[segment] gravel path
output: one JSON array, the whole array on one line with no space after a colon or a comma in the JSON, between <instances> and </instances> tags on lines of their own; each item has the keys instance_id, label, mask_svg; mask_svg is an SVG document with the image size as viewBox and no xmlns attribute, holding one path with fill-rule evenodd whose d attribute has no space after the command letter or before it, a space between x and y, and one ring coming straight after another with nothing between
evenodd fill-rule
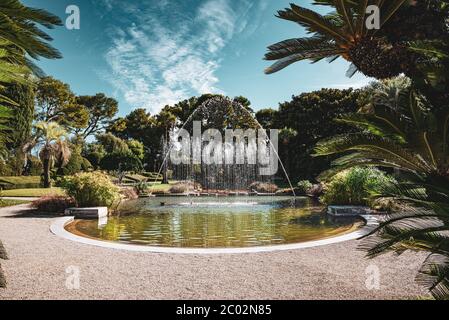
<instances>
[{"instance_id":1,"label":"gravel path","mask_svg":"<svg viewBox=\"0 0 449 320\"><path fill-rule=\"evenodd\" d=\"M362 252L356 251L357 241L353 241L321 247L293 251L253 254L203 256L199 255L180 255L126 252L85 245L58 238L48 230L53 218L29 217L26 204L12 208L0 209L0 236L11 260L1 262L8 282L8 289L0 289L0 299L398 299L415 298L426 294L425 290L417 286L413 279L425 256L415 253L407 253L400 257L389 255L372 260L366 260ZM367 290L365 284L367 276L365 271L369 265L378 266L380 273L380 290ZM71 290L66 287L67 269L70 265L80 269L80 286L78 290Z\"/></svg>"}]
</instances>

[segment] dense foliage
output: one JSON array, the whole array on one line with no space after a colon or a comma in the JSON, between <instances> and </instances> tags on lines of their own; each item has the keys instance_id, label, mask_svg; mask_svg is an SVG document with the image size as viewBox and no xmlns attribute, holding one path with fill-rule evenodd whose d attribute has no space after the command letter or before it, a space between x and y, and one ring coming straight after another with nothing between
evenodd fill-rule
<instances>
[{"instance_id":1,"label":"dense foliage","mask_svg":"<svg viewBox=\"0 0 449 320\"><path fill-rule=\"evenodd\" d=\"M314 159L310 156L316 143L322 139L347 132L349 127L344 124L335 124L334 119L344 114L357 111L360 92L352 90L323 89L318 91L293 96L291 101L281 103L278 111L267 109L257 112L255 118L266 128L284 129L280 131L279 154L291 179L297 181L305 179L314 180L319 173L328 168L333 157Z\"/></svg>"},{"instance_id":2,"label":"dense foliage","mask_svg":"<svg viewBox=\"0 0 449 320\"><path fill-rule=\"evenodd\" d=\"M82 173L71 177L65 178L62 184L63 189L66 191L67 195L75 199L76 203L79 207L93 207L102 206L111 207L117 204L120 199L119 188L112 183L108 176L100 172L94 172L90 173Z\"/></svg>"},{"instance_id":3,"label":"dense foliage","mask_svg":"<svg viewBox=\"0 0 449 320\"><path fill-rule=\"evenodd\" d=\"M373 202L372 197L380 192L386 186L396 181L394 179L378 169L366 167L355 167L348 170L343 171L332 177L328 183L326 183L324 195L320 199L324 204L341 205L353 205L372 206Z\"/></svg>"}]
</instances>

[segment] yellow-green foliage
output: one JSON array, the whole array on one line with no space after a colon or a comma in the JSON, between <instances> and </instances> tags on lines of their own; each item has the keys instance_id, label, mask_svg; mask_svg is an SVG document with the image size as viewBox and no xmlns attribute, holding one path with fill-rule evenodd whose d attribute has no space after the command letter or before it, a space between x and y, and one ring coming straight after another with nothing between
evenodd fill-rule
<instances>
[{"instance_id":1,"label":"yellow-green foliage","mask_svg":"<svg viewBox=\"0 0 449 320\"><path fill-rule=\"evenodd\" d=\"M334 176L329 183L326 184L324 195L320 198L322 202L328 205L371 205L370 195L381 192L382 188L394 181L394 179L378 169L372 168L362 168L356 167L342 172Z\"/></svg>"},{"instance_id":2,"label":"yellow-green foliage","mask_svg":"<svg viewBox=\"0 0 449 320\"><path fill-rule=\"evenodd\" d=\"M82 173L71 177L65 178L62 184L63 189L66 191L67 195L73 197L79 207L103 206L112 207L120 200L119 188L115 185L112 182L107 175L101 172L94 172L90 173Z\"/></svg>"}]
</instances>

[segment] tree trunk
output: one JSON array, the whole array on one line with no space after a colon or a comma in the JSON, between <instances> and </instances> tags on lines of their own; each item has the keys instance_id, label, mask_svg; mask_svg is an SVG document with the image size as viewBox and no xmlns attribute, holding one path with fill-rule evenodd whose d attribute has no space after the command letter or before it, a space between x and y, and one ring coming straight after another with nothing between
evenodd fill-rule
<instances>
[{"instance_id":1,"label":"tree trunk","mask_svg":"<svg viewBox=\"0 0 449 320\"><path fill-rule=\"evenodd\" d=\"M51 167L51 162L49 158L44 158L43 161L43 170L44 168L43 177L43 187L46 188L51 188L51 179L50 175Z\"/></svg>"},{"instance_id":2,"label":"tree trunk","mask_svg":"<svg viewBox=\"0 0 449 320\"><path fill-rule=\"evenodd\" d=\"M162 184L169 184L168 177L168 168L167 164L168 160L167 153L168 152L167 147L168 141L167 132L166 130L163 144L163 151L162 160L164 161L163 164L163 177Z\"/></svg>"},{"instance_id":3,"label":"tree trunk","mask_svg":"<svg viewBox=\"0 0 449 320\"><path fill-rule=\"evenodd\" d=\"M168 173L167 164L168 163L164 162L163 173L163 177L162 184L169 184L168 177Z\"/></svg>"}]
</instances>

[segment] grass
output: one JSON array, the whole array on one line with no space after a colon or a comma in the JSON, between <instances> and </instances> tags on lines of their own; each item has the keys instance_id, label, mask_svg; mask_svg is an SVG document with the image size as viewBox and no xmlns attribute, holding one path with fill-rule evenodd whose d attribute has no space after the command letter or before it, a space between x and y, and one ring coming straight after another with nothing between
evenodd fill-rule
<instances>
[{"instance_id":1,"label":"grass","mask_svg":"<svg viewBox=\"0 0 449 320\"><path fill-rule=\"evenodd\" d=\"M8 207L17 205L29 203L29 201L17 200L0 199L0 208Z\"/></svg>"},{"instance_id":2,"label":"grass","mask_svg":"<svg viewBox=\"0 0 449 320\"><path fill-rule=\"evenodd\" d=\"M0 183L4 182L5 183L16 185L25 184L39 184L40 182L40 177L38 176L2 176L4 177L0 177Z\"/></svg>"},{"instance_id":3,"label":"grass","mask_svg":"<svg viewBox=\"0 0 449 320\"><path fill-rule=\"evenodd\" d=\"M169 184L161 184L160 182L152 183L148 183L148 191L151 192L155 193L160 192L168 192L169 190L177 181L170 181Z\"/></svg>"},{"instance_id":4,"label":"grass","mask_svg":"<svg viewBox=\"0 0 449 320\"><path fill-rule=\"evenodd\" d=\"M7 197L39 197L53 195L65 195L64 191L60 188L55 187L55 188L46 189L46 188L25 189L3 190L2 192L2 196Z\"/></svg>"},{"instance_id":5,"label":"grass","mask_svg":"<svg viewBox=\"0 0 449 320\"><path fill-rule=\"evenodd\" d=\"M142 175L136 174L132 174L130 175L126 175L125 177L131 180L133 180L137 182L140 182L149 180L149 178Z\"/></svg>"}]
</instances>

